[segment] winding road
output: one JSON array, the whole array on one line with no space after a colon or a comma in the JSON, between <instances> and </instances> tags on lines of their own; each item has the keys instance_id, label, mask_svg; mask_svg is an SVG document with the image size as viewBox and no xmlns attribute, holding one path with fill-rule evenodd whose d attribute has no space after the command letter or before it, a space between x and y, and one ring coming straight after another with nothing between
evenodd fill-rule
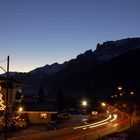
<instances>
[{"instance_id":1,"label":"winding road","mask_svg":"<svg viewBox=\"0 0 140 140\"><path fill-rule=\"evenodd\" d=\"M23 136L10 138L7 140L95 140L101 137L111 133L118 132L122 131L130 127L129 115L126 114L120 111L112 106L109 105L107 106L108 110L106 114L106 118L103 120L96 122L84 125L77 126L75 127L70 127L53 131L40 133L39 134Z\"/></svg>"}]
</instances>

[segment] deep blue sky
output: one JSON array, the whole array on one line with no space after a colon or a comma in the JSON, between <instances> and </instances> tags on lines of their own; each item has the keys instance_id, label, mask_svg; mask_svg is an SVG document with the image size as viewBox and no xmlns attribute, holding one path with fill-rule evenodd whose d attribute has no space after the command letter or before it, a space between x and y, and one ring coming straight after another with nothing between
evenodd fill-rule
<instances>
[{"instance_id":1,"label":"deep blue sky","mask_svg":"<svg viewBox=\"0 0 140 140\"><path fill-rule=\"evenodd\" d=\"M10 55L10 70L13 71L27 72L37 67L43 66L47 64L51 64L55 62L63 63L65 60L69 60L76 57L79 54L89 49L95 50L97 42L101 43L108 40L116 40L129 37L138 37L140 32L140 0L0 0L0 60L7 57L7 55ZM5 67L5 63L0 63L1 66Z\"/></svg>"}]
</instances>

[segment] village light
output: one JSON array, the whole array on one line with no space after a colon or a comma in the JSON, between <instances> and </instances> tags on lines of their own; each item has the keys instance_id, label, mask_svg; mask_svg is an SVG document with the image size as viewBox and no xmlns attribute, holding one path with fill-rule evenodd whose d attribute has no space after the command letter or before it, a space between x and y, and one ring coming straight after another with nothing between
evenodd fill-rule
<instances>
[{"instance_id":1,"label":"village light","mask_svg":"<svg viewBox=\"0 0 140 140\"><path fill-rule=\"evenodd\" d=\"M121 96L124 94L120 93L120 97Z\"/></svg>"},{"instance_id":2,"label":"village light","mask_svg":"<svg viewBox=\"0 0 140 140\"><path fill-rule=\"evenodd\" d=\"M106 105L106 103L102 102L101 105L103 107L107 106Z\"/></svg>"},{"instance_id":3,"label":"village light","mask_svg":"<svg viewBox=\"0 0 140 140\"><path fill-rule=\"evenodd\" d=\"M24 110L23 109L22 107L19 107L19 111L20 113Z\"/></svg>"},{"instance_id":4,"label":"village light","mask_svg":"<svg viewBox=\"0 0 140 140\"><path fill-rule=\"evenodd\" d=\"M122 87L120 86L119 85L118 90L122 90Z\"/></svg>"},{"instance_id":5,"label":"village light","mask_svg":"<svg viewBox=\"0 0 140 140\"><path fill-rule=\"evenodd\" d=\"M85 100L82 101L82 106L87 106L87 101Z\"/></svg>"}]
</instances>

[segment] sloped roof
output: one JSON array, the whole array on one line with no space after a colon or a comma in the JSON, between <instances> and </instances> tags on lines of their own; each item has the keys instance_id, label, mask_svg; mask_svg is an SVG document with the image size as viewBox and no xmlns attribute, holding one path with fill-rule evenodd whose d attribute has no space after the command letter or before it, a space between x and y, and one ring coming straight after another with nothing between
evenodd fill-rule
<instances>
[{"instance_id":1,"label":"sloped roof","mask_svg":"<svg viewBox=\"0 0 140 140\"><path fill-rule=\"evenodd\" d=\"M39 103L28 103L24 104L24 110L27 111L56 111L56 102L52 101L47 101L49 102Z\"/></svg>"}]
</instances>

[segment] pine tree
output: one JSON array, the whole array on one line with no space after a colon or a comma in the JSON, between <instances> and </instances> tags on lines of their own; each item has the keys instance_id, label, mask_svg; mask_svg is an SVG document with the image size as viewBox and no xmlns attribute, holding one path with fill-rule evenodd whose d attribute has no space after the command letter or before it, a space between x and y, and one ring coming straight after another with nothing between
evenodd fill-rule
<instances>
[{"instance_id":1,"label":"pine tree","mask_svg":"<svg viewBox=\"0 0 140 140\"><path fill-rule=\"evenodd\" d=\"M64 95L62 90L60 89L59 89L56 95L57 109L58 111L62 111L64 108Z\"/></svg>"},{"instance_id":2,"label":"pine tree","mask_svg":"<svg viewBox=\"0 0 140 140\"><path fill-rule=\"evenodd\" d=\"M37 101L41 103L41 102L45 102L44 101L45 96L44 91L42 86L40 86L38 93L38 100Z\"/></svg>"}]
</instances>

